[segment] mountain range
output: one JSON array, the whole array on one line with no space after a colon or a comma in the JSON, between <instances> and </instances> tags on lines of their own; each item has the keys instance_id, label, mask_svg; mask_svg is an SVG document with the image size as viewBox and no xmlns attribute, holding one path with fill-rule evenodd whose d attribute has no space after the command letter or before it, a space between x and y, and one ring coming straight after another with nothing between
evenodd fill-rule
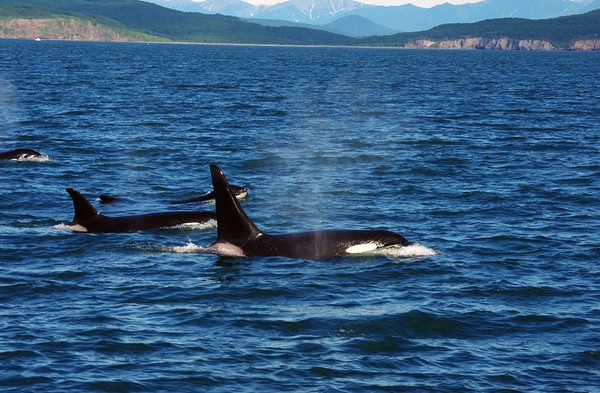
<instances>
[{"instance_id":1,"label":"mountain range","mask_svg":"<svg viewBox=\"0 0 600 393\"><path fill-rule=\"evenodd\" d=\"M435 48L526 50L600 50L600 9L581 14L534 20L519 18L488 19L480 22L444 24L428 30L356 38L311 28L294 26L271 27L230 16L178 11L140 0L27 0L27 6L23 6L23 0L0 0L0 38L114 41L160 41L183 42L288 45L364 46L377 47ZM351 15L330 23L332 25L353 18L360 22L365 18Z\"/></svg>"},{"instance_id":2,"label":"mountain range","mask_svg":"<svg viewBox=\"0 0 600 393\"><path fill-rule=\"evenodd\" d=\"M220 14L239 17L270 26L308 25L325 30L356 37L360 36L385 35L400 32L410 32L427 30L439 25L453 23L472 23L488 19L509 18L544 19L584 13L600 8L600 0L488 0L460 5L452 5L447 3L429 8L418 7L410 4L397 6L375 6L352 0L289 0L269 6L251 4L241 0L206 0L201 2L190 0L143 0L169 8L187 12L198 12L208 14Z\"/></svg>"}]
</instances>

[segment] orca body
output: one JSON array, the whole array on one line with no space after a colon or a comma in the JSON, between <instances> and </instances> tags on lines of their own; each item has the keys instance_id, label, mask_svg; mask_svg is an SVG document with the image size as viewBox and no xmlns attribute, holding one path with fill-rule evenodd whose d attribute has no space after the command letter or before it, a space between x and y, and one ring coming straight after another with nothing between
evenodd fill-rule
<instances>
[{"instance_id":1,"label":"orca body","mask_svg":"<svg viewBox=\"0 0 600 393\"><path fill-rule=\"evenodd\" d=\"M207 193L194 198L171 202L173 204L197 203L200 202L207 202L215 199L214 190ZM241 199L245 198L247 194L247 190L246 188L234 185L230 185L230 186L234 193L237 199Z\"/></svg>"},{"instance_id":2,"label":"orca body","mask_svg":"<svg viewBox=\"0 0 600 393\"><path fill-rule=\"evenodd\" d=\"M248 256L278 256L301 259L321 260L336 257L370 252L379 249L412 245L403 236L389 231L381 230L324 230L281 235L270 235L263 232L251 221L241 207L220 168L214 164L210 167L216 201L216 208L218 232L218 239L208 248L220 255L237 257Z\"/></svg>"},{"instance_id":3,"label":"orca body","mask_svg":"<svg viewBox=\"0 0 600 393\"><path fill-rule=\"evenodd\" d=\"M42 153L29 149L15 149L13 150L4 152L0 152L0 160L13 160L30 159L40 157Z\"/></svg>"},{"instance_id":4,"label":"orca body","mask_svg":"<svg viewBox=\"0 0 600 393\"><path fill-rule=\"evenodd\" d=\"M98 233L119 232L129 232L176 226L177 225L196 223L205 223L212 219L216 221L216 213L204 211L194 212L166 212L118 217L108 217L101 214L77 191L70 188L65 189L72 198L75 212L73 220L68 226L74 231Z\"/></svg>"}]
</instances>

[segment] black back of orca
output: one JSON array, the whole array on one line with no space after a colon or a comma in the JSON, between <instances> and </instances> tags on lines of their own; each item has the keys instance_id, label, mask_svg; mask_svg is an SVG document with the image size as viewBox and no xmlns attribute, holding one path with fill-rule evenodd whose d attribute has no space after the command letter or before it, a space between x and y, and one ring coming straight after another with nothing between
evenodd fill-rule
<instances>
[{"instance_id":1,"label":"black back of orca","mask_svg":"<svg viewBox=\"0 0 600 393\"><path fill-rule=\"evenodd\" d=\"M129 232L168 227L190 223L205 223L212 219L216 221L216 213L204 211L180 212L165 212L137 215L118 217L107 217L98 212L78 191L68 188L66 190L72 198L75 212L73 220L69 225L75 230L86 232L102 233L113 232Z\"/></svg>"},{"instance_id":2,"label":"black back of orca","mask_svg":"<svg viewBox=\"0 0 600 393\"><path fill-rule=\"evenodd\" d=\"M404 246L412 244L400 235L386 230L326 230L280 235L269 235L261 231L248 217L235 197L233 192L220 168L213 164L211 168L211 174L216 200L216 205L218 232L218 238L211 248L221 255L230 256L280 256L293 258L318 260L370 251L380 248L392 246Z\"/></svg>"},{"instance_id":3,"label":"black back of orca","mask_svg":"<svg viewBox=\"0 0 600 393\"><path fill-rule=\"evenodd\" d=\"M213 190L207 193L193 198L175 201L171 202L171 204L178 204L193 203L206 202L211 201L215 199L215 194ZM244 198L247 194L247 189L243 187L234 185L230 185L235 194L236 198L241 199L239 198Z\"/></svg>"},{"instance_id":4,"label":"black back of orca","mask_svg":"<svg viewBox=\"0 0 600 393\"><path fill-rule=\"evenodd\" d=\"M42 153L29 149L16 149L0 153L0 160L17 160L21 159L30 158L40 157Z\"/></svg>"}]
</instances>

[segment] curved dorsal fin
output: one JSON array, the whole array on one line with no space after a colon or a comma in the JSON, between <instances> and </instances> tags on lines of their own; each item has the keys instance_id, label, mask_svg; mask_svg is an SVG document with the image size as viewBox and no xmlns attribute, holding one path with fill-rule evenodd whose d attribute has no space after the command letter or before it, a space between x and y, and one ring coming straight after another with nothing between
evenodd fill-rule
<instances>
[{"instance_id":1,"label":"curved dorsal fin","mask_svg":"<svg viewBox=\"0 0 600 393\"><path fill-rule=\"evenodd\" d=\"M210 167L216 203L216 208L218 232L218 237L217 242L227 242L240 247L250 240L262 233L258 228L248 217L242 208L237 199L222 170L216 164L211 164Z\"/></svg>"},{"instance_id":2,"label":"curved dorsal fin","mask_svg":"<svg viewBox=\"0 0 600 393\"><path fill-rule=\"evenodd\" d=\"M74 206L75 211L73 220L71 224L78 224L82 225L91 221L92 220L103 217L79 192L71 188L67 188L66 190L72 198Z\"/></svg>"}]
</instances>

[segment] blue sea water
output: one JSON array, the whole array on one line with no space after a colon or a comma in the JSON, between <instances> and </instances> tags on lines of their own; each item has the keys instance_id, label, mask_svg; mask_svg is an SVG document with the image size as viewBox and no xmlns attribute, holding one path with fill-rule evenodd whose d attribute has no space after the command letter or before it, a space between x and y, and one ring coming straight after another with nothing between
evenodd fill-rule
<instances>
[{"instance_id":1,"label":"blue sea water","mask_svg":"<svg viewBox=\"0 0 600 393\"><path fill-rule=\"evenodd\" d=\"M7 41L0 42L0 151L24 147L45 153L41 160L0 162L0 386L4 392L430 392L447 391L600 392L600 53L552 52L423 51L419 50ZM316 261L276 258L221 259L201 251L216 239L216 225L115 234L73 233L65 227L73 218L73 206L64 188L77 188L105 215L114 216L178 209L213 210L210 204L173 206L168 201L189 198L211 190L209 163L217 163L232 182L250 189L242 206L259 227L270 233L332 228L390 229L419 244L402 252ZM95 197L106 193L121 198L113 204L99 204Z\"/></svg>"}]
</instances>

